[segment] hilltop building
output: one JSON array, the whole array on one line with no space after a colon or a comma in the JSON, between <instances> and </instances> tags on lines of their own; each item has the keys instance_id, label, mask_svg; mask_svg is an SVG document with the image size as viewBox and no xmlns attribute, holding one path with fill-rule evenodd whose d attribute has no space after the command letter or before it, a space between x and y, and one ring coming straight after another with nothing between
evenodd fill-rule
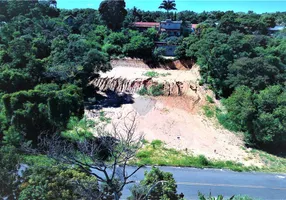
<instances>
[{"instance_id":1,"label":"hilltop building","mask_svg":"<svg viewBox=\"0 0 286 200\"><path fill-rule=\"evenodd\" d=\"M160 33L167 33L169 37L170 36L180 36L182 31L182 21L173 21L170 19L165 20L167 21L161 21L160 23L160 27L159 29Z\"/></svg>"},{"instance_id":2,"label":"hilltop building","mask_svg":"<svg viewBox=\"0 0 286 200\"><path fill-rule=\"evenodd\" d=\"M159 35L164 33L168 35L168 37L178 37L182 36L184 31L185 32L190 33L195 31L197 27L198 24L192 24L183 27L183 21L173 21L170 19L166 19L165 21L157 22L137 22L133 23L133 27L138 30L138 31L143 32L150 28L154 28L158 31ZM175 56L175 52L177 45L171 44L169 44L165 41L158 41L155 43L156 47L160 47L165 49L165 56Z\"/></svg>"}]
</instances>

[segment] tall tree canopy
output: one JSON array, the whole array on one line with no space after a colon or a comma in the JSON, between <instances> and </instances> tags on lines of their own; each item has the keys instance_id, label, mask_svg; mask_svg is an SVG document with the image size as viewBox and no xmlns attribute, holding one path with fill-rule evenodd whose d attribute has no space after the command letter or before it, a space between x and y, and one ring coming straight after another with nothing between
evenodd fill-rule
<instances>
[{"instance_id":1,"label":"tall tree canopy","mask_svg":"<svg viewBox=\"0 0 286 200\"><path fill-rule=\"evenodd\" d=\"M122 24L127 14L127 10L125 8L126 4L124 0L106 0L102 1L99 7L99 11L102 17L102 18L106 23L106 24L110 29L115 30L119 30L122 26Z\"/></svg>"},{"instance_id":2,"label":"tall tree canopy","mask_svg":"<svg viewBox=\"0 0 286 200\"><path fill-rule=\"evenodd\" d=\"M162 0L164 1L160 4L159 9L164 9L168 12L167 13L171 10L176 10L176 5L175 0Z\"/></svg>"}]
</instances>

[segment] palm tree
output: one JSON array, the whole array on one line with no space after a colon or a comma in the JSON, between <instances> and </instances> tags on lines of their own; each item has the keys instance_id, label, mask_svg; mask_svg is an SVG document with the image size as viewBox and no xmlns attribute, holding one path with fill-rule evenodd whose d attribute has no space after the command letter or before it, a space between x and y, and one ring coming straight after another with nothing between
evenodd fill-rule
<instances>
[{"instance_id":1,"label":"palm tree","mask_svg":"<svg viewBox=\"0 0 286 200\"><path fill-rule=\"evenodd\" d=\"M178 10L175 8L176 6L175 0L162 0L164 1L160 4L159 9L164 9L166 10L168 15L169 15L169 11L172 10Z\"/></svg>"}]
</instances>

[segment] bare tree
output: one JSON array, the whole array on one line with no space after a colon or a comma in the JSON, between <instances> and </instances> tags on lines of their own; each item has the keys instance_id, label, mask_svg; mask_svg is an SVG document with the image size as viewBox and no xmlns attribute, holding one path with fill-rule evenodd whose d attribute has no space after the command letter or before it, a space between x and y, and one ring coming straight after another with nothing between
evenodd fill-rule
<instances>
[{"instance_id":1,"label":"bare tree","mask_svg":"<svg viewBox=\"0 0 286 200\"><path fill-rule=\"evenodd\" d=\"M116 123L111 124L111 131L108 131L106 127L99 127L95 128L95 137L91 139L87 139L83 141L74 142L70 142L61 138L62 137L56 135L51 138L44 137L40 139L40 144L45 150L48 155L58 160L60 160L66 163L76 165L83 171L91 175L96 177L102 188L105 193L112 193L113 199L117 200L120 198L121 192L126 185L132 183L130 179L143 165L136 167L132 172L128 173L127 170L128 163L135 157L137 151L141 148L143 136L135 134L136 126L136 115L132 115L132 113L129 113ZM88 193L88 189L83 189L84 193ZM99 197L93 197L94 200ZM101 199L105 199L102 196Z\"/></svg>"}]
</instances>

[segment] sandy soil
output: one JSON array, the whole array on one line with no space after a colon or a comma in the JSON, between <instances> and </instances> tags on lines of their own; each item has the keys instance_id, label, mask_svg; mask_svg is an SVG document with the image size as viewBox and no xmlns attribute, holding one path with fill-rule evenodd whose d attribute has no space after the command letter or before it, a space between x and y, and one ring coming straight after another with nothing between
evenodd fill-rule
<instances>
[{"instance_id":1,"label":"sandy soil","mask_svg":"<svg viewBox=\"0 0 286 200\"><path fill-rule=\"evenodd\" d=\"M105 114L109 118L116 122L129 113L136 113L137 129L137 133L145 134L145 138L149 141L157 139L164 141L168 147L191 152L195 155L202 154L211 159L226 160L230 160L242 163L246 165L251 165L262 166L261 161L245 150L242 138L236 134L221 128L216 120L207 118L203 115L201 106L205 104L205 98L208 93L203 87L199 87L198 92L200 99L200 103L196 104L191 96L181 97L162 97L152 98L133 95L134 104L123 104L117 107L111 107L105 106L101 109ZM199 67L195 66L190 70L185 71L179 70L174 70L152 69L141 68L123 67L117 66L111 71L101 75L101 77L120 77L129 79L146 78L143 74L148 71L155 71L159 73L170 73L170 75L163 77L161 76L152 80L159 81L192 81L196 83L200 77L199 72ZM97 109L86 111L86 115L93 119L96 115L93 114L101 112L97 106Z\"/></svg>"},{"instance_id":2,"label":"sandy soil","mask_svg":"<svg viewBox=\"0 0 286 200\"><path fill-rule=\"evenodd\" d=\"M153 71L156 72L160 74L162 74L155 78L151 78L156 82L175 81L181 81L181 82L185 81L189 81L196 82L198 78L198 71L194 69L192 70L174 70L154 69L139 68L125 67L121 67L119 66L114 68L110 71L105 73L101 73L100 76L103 78L108 77L121 78L125 78L130 80L134 79L138 79L143 78L141 79L149 78L143 74L147 73L145 72L149 72ZM161 75L163 74L164 76Z\"/></svg>"},{"instance_id":3,"label":"sandy soil","mask_svg":"<svg viewBox=\"0 0 286 200\"><path fill-rule=\"evenodd\" d=\"M144 134L145 138L149 141L157 139L164 141L168 147L190 152L197 156L201 154L211 159L224 160L230 160L243 163L248 166L251 165L261 166L261 162L259 160L242 148L244 145L241 137L221 128L217 123L208 119L203 115L200 112L192 113L191 110L192 101L185 97L165 97L153 98L134 95L134 104L124 104L120 107L116 108L111 107L102 109L107 117L112 119L114 123L122 119L121 117L126 115L129 113L136 113L137 133ZM87 110L86 112L87 116L90 116Z\"/></svg>"}]
</instances>

